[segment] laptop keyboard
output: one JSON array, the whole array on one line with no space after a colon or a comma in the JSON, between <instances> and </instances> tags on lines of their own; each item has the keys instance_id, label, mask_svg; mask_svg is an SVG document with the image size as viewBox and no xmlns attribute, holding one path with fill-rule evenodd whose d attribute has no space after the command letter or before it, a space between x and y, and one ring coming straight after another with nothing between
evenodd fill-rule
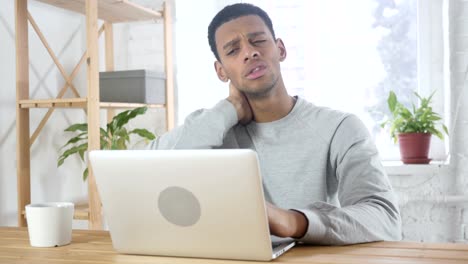
<instances>
[{"instance_id":1,"label":"laptop keyboard","mask_svg":"<svg viewBox=\"0 0 468 264\"><path fill-rule=\"evenodd\" d=\"M291 243L290 242L280 241L276 242L272 242L272 246L273 250L277 248L282 246L282 245L286 243L287 244Z\"/></svg>"}]
</instances>

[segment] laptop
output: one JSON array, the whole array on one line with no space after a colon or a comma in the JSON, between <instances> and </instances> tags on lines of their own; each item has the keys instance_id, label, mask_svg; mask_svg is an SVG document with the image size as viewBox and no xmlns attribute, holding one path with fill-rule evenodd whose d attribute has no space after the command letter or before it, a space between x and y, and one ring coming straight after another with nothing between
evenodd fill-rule
<instances>
[{"instance_id":1,"label":"laptop","mask_svg":"<svg viewBox=\"0 0 468 264\"><path fill-rule=\"evenodd\" d=\"M89 152L89 158L95 177L103 208L104 218L107 224L115 250L121 253L148 255L206 258L268 261L276 258L295 245L292 239L280 240L273 244L270 236L259 165L256 152L246 149L217 149L215 150L98 150Z\"/></svg>"}]
</instances>

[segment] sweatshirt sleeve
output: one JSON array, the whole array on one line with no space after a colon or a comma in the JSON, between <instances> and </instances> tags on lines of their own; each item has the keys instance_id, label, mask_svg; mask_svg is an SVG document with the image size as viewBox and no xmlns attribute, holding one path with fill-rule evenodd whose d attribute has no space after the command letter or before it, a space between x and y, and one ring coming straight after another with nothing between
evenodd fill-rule
<instances>
[{"instance_id":1,"label":"sweatshirt sleeve","mask_svg":"<svg viewBox=\"0 0 468 264\"><path fill-rule=\"evenodd\" d=\"M307 243L330 245L341 245L384 240L401 240L401 220L396 198L382 165L375 145L364 125L357 117L351 115L345 118L338 127L330 144L330 166L332 171L327 177L335 176L338 183L338 199L341 206L337 207L327 203L319 202L311 204L309 208L297 210L303 213L309 221L307 232L299 241Z\"/></svg>"},{"instance_id":2,"label":"sweatshirt sleeve","mask_svg":"<svg viewBox=\"0 0 468 264\"><path fill-rule=\"evenodd\" d=\"M205 149L214 148L222 146L224 137L233 126L238 123L237 113L233 105L228 100L223 100L210 109L203 109L195 111L186 118L184 124L162 135L148 145L148 149Z\"/></svg>"}]
</instances>

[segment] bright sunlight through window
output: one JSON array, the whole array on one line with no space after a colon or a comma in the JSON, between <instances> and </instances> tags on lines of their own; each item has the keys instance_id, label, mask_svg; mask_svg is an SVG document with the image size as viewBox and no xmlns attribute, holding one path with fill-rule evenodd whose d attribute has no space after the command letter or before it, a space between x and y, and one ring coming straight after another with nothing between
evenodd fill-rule
<instances>
[{"instance_id":1,"label":"bright sunlight through window","mask_svg":"<svg viewBox=\"0 0 468 264\"><path fill-rule=\"evenodd\" d=\"M307 1L296 0L284 1L258 0L251 2L265 9L271 15L277 36L284 40L288 53L288 59L281 65L286 86L291 94L296 94L303 97L317 105L324 106L356 114L367 126L375 141L383 160L399 160L399 149L390 138L388 133L379 126L386 112L388 113L386 100L390 90L395 91L399 98L409 106L414 99L413 92L418 90L417 13L417 0L390 1L384 0L367 0L351 1L347 0Z\"/></svg>"}]
</instances>

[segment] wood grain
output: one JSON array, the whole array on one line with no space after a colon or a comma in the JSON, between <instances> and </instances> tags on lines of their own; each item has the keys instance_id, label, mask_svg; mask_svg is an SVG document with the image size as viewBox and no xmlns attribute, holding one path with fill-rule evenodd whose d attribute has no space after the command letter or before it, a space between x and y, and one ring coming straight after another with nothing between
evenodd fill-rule
<instances>
[{"instance_id":1,"label":"wood grain","mask_svg":"<svg viewBox=\"0 0 468 264\"><path fill-rule=\"evenodd\" d=\"M172 130L175 126L175 104L174 77L175 79L174 70L174 65L173 36L173 28L172 7L169 0L164 2L164 29L165 61L166 83L166 127L167 131Z\"/></svg>"},{"instance_id":2,"label":"wood grain","mask_svg":"<svg viewBox=\"0 0 468 264\"><path fill-rule=\"evenodd\" d=\"M18 102L19 108L81 108L86 109L87 105L87 98L68 98L60 99L33 99L19 100ZM153 104L131 103L123 103L103 102L99 102L100 108L106 108L127 109L131 109L139 107L146 106L149 108L163 108L166 106L162 104Z\"/></svg>"},{"instance_id":3,"label":"wood grain","mask_svg":"<svg viewBox=\"0 0 468 264\"><path fill-rule=\"evenodd\" d=\"M88 129L88 151L100 149L100 125L99 114L100 116L99 105L100 100L99 97L99 81L98 30L98 3L94 0L86 0L86 22L87 44L87 52L88 56L87 61L87 78L88 82L87 97L87 107L88 113L87 117ZM89 218L88 225L90 229L102 229L101 201L98 194L97 187L91 166L88 163L89 174L87 179L88 183Z\"/></svg>"},{"instance_id":4,"label":"wood grain","mask_svg":"<svg viewBox=\"0 0 468 264\"><path fill-rule=\"evenodd\" d=\"M139 6L127 0L98 0L98 14L99 18L107 22L115 23L159 19L162 17L160 12ZM84 14L86 14L85 4L86 0L38 0L38 1L64 9Z\"/></svg>"},{"instance_id":5,"label":"wood grain","mask_svg":"<svg viewBox=\"0 0 468 264\"><path fill-rule=\"evenodd\" d=\"M30 183L30 138L29 109L24 109L19 106L19 101L29 99L29 58L28 35L27 4L27 0L15 0L15 16L16 38L15 42L16 48L16 100L17 104L16 109L16 128L17 142L16 147L17 169L17 189L18 195L17 208L20 213L24 209L26 205L30 203L31 192ZM17 220L19 226L26 226L26 219L19 213Z\"/></svg>"},{"instance_id":6,"label":"wood grain","mask_svg":"<svg viewBox=\"0 0 468 264\"><path fill-rule=\"evenodd\" d=\"M257 264L261 262L204 259L130 255L120 254L113 249L108 231L88 230L73 230L72 242L70 245L54 248L36 248L30 247L26 228L0 227L0 263L130 263L150 263L179 264L186 263L190 264L247 263ZM420 264L424 263L435 264L455 264L468 263L468 245L465 244L402 242L377 242L356 245L331 247L323 246L297 246L273 262L278 263L327 263L336 264L340 263L363 264L369 263L386 264Z\"/></svg>"}]
</instances>

